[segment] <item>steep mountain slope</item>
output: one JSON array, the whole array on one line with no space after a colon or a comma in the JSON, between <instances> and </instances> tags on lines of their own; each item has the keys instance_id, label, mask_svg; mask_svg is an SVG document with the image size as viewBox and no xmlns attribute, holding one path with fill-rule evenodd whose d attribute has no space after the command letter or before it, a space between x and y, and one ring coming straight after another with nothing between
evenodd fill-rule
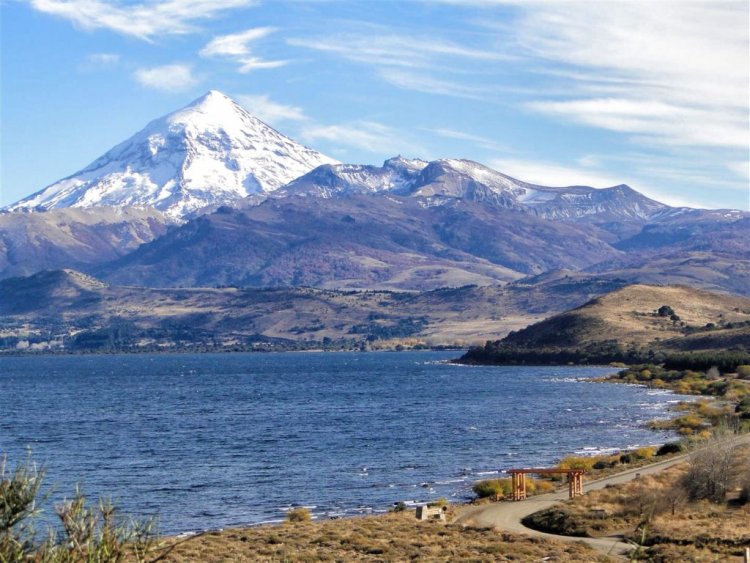
<instances>
[{"instance_id":1,"label":"steep mountain slope","mask_svg":"<svg viewBox=\"0 0 750 563\"><path fill-rule=\"evenodd\" d=\"M113 260L126 254L145 242L149 242L167 231L167 221L159 211L151 209L99 207L94 209L61 209L38 213L20 212L0 213L0 278L30 274L44 269L69 268L78 268Z\"/></svg>"},{"instance_id":2,"label":"steep mountain slope","mask_svg":"<svg viewBox=\"0 0 750 563\"><path fill-rule=\"evenodd\" d=\"M429 289L475 283L484 285L510 280L556 268L567 267L579 268L616 257L619 252L573 225L543 220L530 214L458 199L436 206L424 205L422 198L371 195L353 195L343 198L328 199L301 197L272 198L257 206L239 210L226 208L194 220L124 258L94 272L114 283L154 286L305 286L333 288Z\"/></svg>"},{"instance_id":3,"label":"steep mountain slope","mask_svg":"<svg viewBox=\"0 0 750 563\"><path fill-rule=\"evenodd\" d=\"M114 206L152 206L177 221L209 205L226 204L251 194L270 192L318 166L335 161L284 136L259 120L222 93L212 90L183 109L153 121L132 137L112 149L84 169L10 206L10 210L43 208Z\"/></svg>"},{"instance_id":4,"label":"steep mountain slope","mask_svg":"<svg viewBox=\"0 0 750 563\"><path fill-rule=\"evenodd\" d=\"M750 216L738 211L687 210L682 213L645 225L638 233L615 244L623 253L613 260L608 260L587 269L590 273L615 275L648 283L677 284L687 284L695 287L722 288L737 294L750 295Z\"/></svg>"}]
</instances>

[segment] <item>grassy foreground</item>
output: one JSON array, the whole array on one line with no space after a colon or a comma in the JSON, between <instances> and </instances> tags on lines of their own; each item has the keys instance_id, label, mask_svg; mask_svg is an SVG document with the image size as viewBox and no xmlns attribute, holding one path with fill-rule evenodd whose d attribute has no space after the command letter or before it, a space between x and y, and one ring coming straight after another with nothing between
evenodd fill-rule
<instances>
[{"instance_id":1,"label":"grassy foreground","mask_svg":"<svg viewBox=\"0 0 750 563\"><path fill-rule=\"evenodd\" d=\"M644 476L636 480L594 491L558 506L531 515L523 521L525 525L549 533L581 537L594 537L619 535L640 546L636 553L636 559L657 562L680 561L740 561L745 548L750 546L750 447L746 446L728 449L720 444L706 453L704 461L710 462L703 465L695 458L656 474ZM720 478L720 471L726 471L726 479L717 479L720 485L719 489L703 490L698 486L702 479L710 478L696 469L708 467ZM722 469L722 458L727 461Z\"/></svg>"},{"instance_id":2,"label":"grassy foreground","mask_svg":"<svg viewBox=\"0 0 750 563\"><path fill-rule=\"evenodd\" d=\"M235 561L513 561L595 562L612 560L579 542L552 541L495 531L490 529L474 529L437 522L416 521L413 510L376 516L317 522L290 522L277 526L267 526L211 532L181 543L179 539L171 539L178 545L162 560L177 563Z\"/></svg>"}]
</instances>

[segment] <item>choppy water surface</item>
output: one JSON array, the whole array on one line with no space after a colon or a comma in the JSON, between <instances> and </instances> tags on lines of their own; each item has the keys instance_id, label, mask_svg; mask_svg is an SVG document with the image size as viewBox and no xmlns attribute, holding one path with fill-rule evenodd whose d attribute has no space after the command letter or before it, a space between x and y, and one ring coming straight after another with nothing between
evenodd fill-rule
<instances>
[{"instance_id":1,"label":"choppy water surface","mask_svg":"<svg viewBox=\"0 0 750 563\"><path fill-rule=\"evenodd\" d=\"M125 512L159 514L161 530L166 533L277 520L293 505L307 505L320 517L385 510L396 500L426 500L442 496L460 500L470 495L470 484L508 467L549 465L570 452L658 443L668 436L644 429L643 423L660 415L677 396L638 387L592 383L579 380L612 372L612 368L546 367L465 367L440 363L456 352L407 352L399 353L326 353L82 356L0 358L0 449L14 463L31 447L35 459L47 468L47 482L56 484L56 498L71 494L78 481L91 497L111 496Z\"/></svg>"}]
</instances>

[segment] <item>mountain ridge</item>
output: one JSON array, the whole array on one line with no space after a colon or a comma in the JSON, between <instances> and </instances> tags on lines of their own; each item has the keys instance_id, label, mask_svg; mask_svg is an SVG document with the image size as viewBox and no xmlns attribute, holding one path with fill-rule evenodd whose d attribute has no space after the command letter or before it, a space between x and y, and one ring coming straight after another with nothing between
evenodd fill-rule
<instances>
[{"instance_id":1,"label":"mountain ridge","mask_svg":"<svg viewBox=\"0 0 750 563\"><path fill-rule=\"evenodd\" d=\"M154 286L309 286L343 289L425 290L471 284L492 285L567 267L594 276L645 282L664 281L750 294L750 213L670 207L649 198L624 184L601 189L584 186L550 187L523 182L472 160L445 158L429 161L396 156L377 166L338 163L279 134L220 92L212 91L182 109L158 119L96 161L85 175L74 175L0 212L0 278L48 269L73 267L117 283ZM152 211L148 204L163 208L164 213ZM40 205L54 208L37 214Z\"/></svg>"}]
</instances>

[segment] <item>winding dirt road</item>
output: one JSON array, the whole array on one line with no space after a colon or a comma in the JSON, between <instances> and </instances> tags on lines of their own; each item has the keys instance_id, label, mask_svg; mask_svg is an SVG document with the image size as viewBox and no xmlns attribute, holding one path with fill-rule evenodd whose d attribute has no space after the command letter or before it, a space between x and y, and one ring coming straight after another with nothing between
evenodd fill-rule
<instances>
[{"instance_id":1,"label":"winding dirt road","mask_svg":"<svg viewBox=\"0 0 750 563\"><path fill-rule=\"evenodd\" d=\"M467 505L460 510L453 522L467 526L492 527L508 531L528 534L533 536L566 541L581 541L611 556L622 558L633 549L632 545L621 541L618 537L586 538L565 536L543 533L526 527L520 522L524 517L562 502L568 498L567 487L565 490L532 497L523 501L515 502L508 501L478 506ZM646 475L657 473L686 460L691 455L688 453L641 467L627 470L605 478L583 483L586 491L601 489L611 484L619 484L633 480L638 475ZM734 439L734 445L750 444L750 435L742 435Z\"/></svg>"}]
</instances>

